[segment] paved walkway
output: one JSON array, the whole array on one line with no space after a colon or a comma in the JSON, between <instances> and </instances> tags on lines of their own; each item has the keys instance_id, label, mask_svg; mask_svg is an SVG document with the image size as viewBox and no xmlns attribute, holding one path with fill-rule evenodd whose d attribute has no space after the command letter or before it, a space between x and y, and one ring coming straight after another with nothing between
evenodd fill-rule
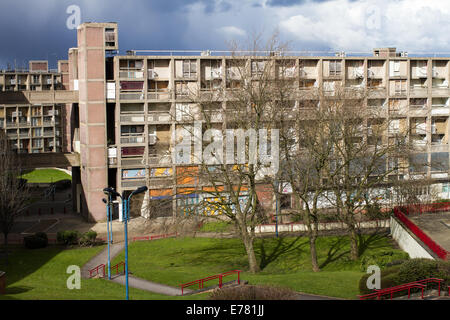
<instances>
[{"instance_id":1,"label":"paved walkway","mask_svg":"<svg viewBox=\"0 0 450 320\"><path fill-rule=\"evenodd\" d=\"M168 295L173 296L181 295L181 289L153 282L139 278L129 275L129 287L131 287L155 293ZM81 270L81 276L84 278L89 278L89 270L90 270L101 264L107 264L107 257L108 251L107 247L84 265ZM116 255L117 256L125 247L124 241L119 243L114 243L110 248L110 255L112 261ZM121 275L113 277L111 281L124 285L125 285L125 275L121 273ZM184 293L189 293L192 291L185 288Z\"/></svg>"},{"instance_id":2,"label":"paved walkway","mask_svg":"<svg viewBox=\"0 0 450 320\"><path fill-rule=\"evenodd\" d=\"M135 288L144 290L156 293L161 294L172 296L176 296L181 295L181 289L153 282L132 276L129 275L129 286ZM125 275L121 275L115 278L111 281L125 285ZM189 293L192 291L184 288L184 293Z\"/></svg>"},{"instance_id":3,"label":"paved walkway","mask_svg":"<svg viewBox=\"0 0 450 320\"><path fill-rule=\"evenodd\" d=\"M103 250L97 255L86 263L81 269L81 276L84 278L89 278L89 270L90 270L101 264L105 264L106 266L107 262L108 249L107 247ZM123 242L121 243L114 243L110 248L110 257L112 261L116 255L117 256L123 249L124 251L124 244Z\"/></svg>"}]
</instances>

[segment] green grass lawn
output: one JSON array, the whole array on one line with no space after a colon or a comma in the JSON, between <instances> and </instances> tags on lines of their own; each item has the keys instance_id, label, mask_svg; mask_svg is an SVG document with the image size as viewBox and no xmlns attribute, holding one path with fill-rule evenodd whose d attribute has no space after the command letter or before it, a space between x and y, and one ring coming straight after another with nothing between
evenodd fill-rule
<instances>
[{"instance_id":1,"label":"green grass lawn","mask_svg":"<svg viewBox=\"0 0 450 320\"><path fill-rule=\"evenodd\" d=\"M244 248L239 239L185 238L175 238L152 241L132 242L129 246L129 262L130 270L134 275L153 281L175 286L201 278L235 269L243 270L241 278L249 281L250 284L267 284L288 287L301 292L326 295L354 300L359 293L358 282L363 274L360 269L360 261L351 261L349 255L349 245L347 237L324 237L319 239L317 244L319 261L322 270L319 274L312 272L309 255L309 246L307 238L287 237L283 238L257 239L255 243L255 249L262 271L257 274L247 273L248 267L247 256ZM383 236L365 237L366 249L363 255L372 254L387 250L398 251L393 249L389 238ZM124 253L115 258L115 263L124 260ZM229 279L235 279L235 275Z\"/></svg>"},{"instance_id":2,"label":"green grass lawn","mask_svg":"<svg viewBox=\"0 0 450 320\"><path fill-rule=\"evenodd\" d=\"M22 174L22 178L27 180L28 183L47 183L56 182L62 180L71 180L71 176L68 174L62 171L55 169L36 169L34 170L23 175Z\"/></svg>"},{"instance_id":3,"label":"green grass lawn","mask_svg":"<svg viewBox=\"0 0 450 320\"><path fill-rule=\"evenodd\" d=\"M6 295L0 295L0 299L41 300L49 299L66 300L72 300L113 299L120 300L125 298L125 287L121 285L102 279L81 279L81 290L76 289L69 290L66 285L67 280L70 275L66 273L68 265L76 265L81 266L98 253L104 246L88 248L66 249L53 246L41 249L31 250L16 246L11 246L12 253L10 257L10 262L8 266L0 263L0 270L6 271L7 281ZM173 297L151 293L141 290L130 288L130 299L136 300L141 299L155 300L160 299L185 299L190 297ZM206 295L202 295L189 298L192 299L204 299Z\"/></svg>"}]
</instances>

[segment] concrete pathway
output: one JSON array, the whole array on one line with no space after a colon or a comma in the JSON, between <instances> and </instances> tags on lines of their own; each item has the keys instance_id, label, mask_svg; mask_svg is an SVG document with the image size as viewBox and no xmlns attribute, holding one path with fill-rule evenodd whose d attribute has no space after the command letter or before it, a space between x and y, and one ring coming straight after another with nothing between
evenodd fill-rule
<instances>
[{"instance_id":1,"label":"concrete pathway","mask_svg":"<svg viewBox=\"0 0 450 320\"><path fill-rule=\"evenodd\" d=\"M101 264L103 264L107 265L107 260L108 251L107 247L103 250L93 258L86 263L81 269L81 274L82 278L89 278L89 270L90 270L96 267ZM110 259L113 260L115 256L117 256L123 249L124 251L124 243L122 242L120 243L114 243L110 248Z\"/></svg>"},{"instance_id":2,"label":"concrete pathway","mask_svg":"<svg viewBox=\"0 0 450 320\"><path fill-rule=\"evenodd\" d=\"M172 296L176 296L181 295L181 288L177 288L153 282L139 278L129 275L129 287L131 287L156 293L161 294ZM111 281L125 285L125 275L122 274L117 277L113 278ZM190 293L192 290L184 289L184 293Z\"/></svg>"},{"instance_id":3,"label":"concrete pathway","mask_svg":"<svg viewBox=\"0 0 450 320\"><path fill-rule=\"evenodd\" d=\"M153 282L139 278L129 275L129 287L140 289L155 293L168 295L173 296L181 295L181 289ZM107 264L107 257L108 251L107 247L84 265L81 270L81 276L84 278L90 278L89 270L94 268L101 264ZM124 241L119 243L114 243L110 248L110 257L112 261L125 247ZM120 274L120 275L112 277L111 281L124 285L125 285L125 274ZM189 293L193 291L187 289L183 289L185 293Z\"/></svg>"}]
</instances>

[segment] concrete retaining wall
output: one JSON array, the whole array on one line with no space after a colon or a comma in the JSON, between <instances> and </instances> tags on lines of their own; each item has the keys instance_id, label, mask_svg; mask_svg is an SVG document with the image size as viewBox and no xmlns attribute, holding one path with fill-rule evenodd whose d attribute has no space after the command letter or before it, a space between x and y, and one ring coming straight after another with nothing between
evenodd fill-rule
<instances>
[{"instance_id":1,"label":"concrete retaining wall","mask_svg":"<svg viewBox=\"0 0 450 320\"><path fill-rule=\"evenodd\" d=\"M384 220L368 221L359 223L358 227L363 229L370 228L389 228L391 222L387 219L388 220ZM278 224L278 232L293 232L306 231L307 229L306 225L299 223L291 224ZM343 223L337 222L329 222L327 223L319 223L318 228L320 230L339 230L347 228ZM255 233L276 233L276 227L274 223L269 225L260 225L255 228Z\"/></svg>"},{"instance_id":2,"label":"concrete retaining wall","mask_svg":"<svg viewBox=\"0 0 450 320\"><path fill-rule=\"evenodd\" d=\"M391 217L390 225L391 227L391 235L393 239L397 242L400 248L409 254L410 258L420 258L435 259L429 252L426 247L415 235L398 221L395 217Z\"/></svg>"}]
</instances>

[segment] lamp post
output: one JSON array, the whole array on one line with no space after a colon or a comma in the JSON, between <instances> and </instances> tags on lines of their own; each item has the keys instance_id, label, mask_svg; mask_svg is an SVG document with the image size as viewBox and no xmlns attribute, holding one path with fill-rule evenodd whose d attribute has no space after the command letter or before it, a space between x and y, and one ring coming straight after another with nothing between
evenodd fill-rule
<instances>
[{"instance_id":1,"label":"lamp post","mask_svg":"<svg viewBox=\"0 0 450 320\"><path fill-rule=\"evenodd\" d=\"M111 196L112 195L119 196L122 200L123 215L125 244L125 272L126 300L129 300L129 295L128 272L128 235L127 224L129 217L129 204L132 197L137 194L147 191L148 188L146 186L142 186L133 191L127 198L125 195L125 190L121 195L112 188L105 188L103 191Z\"/></svg>"},{"instance_id":2,"label":"lamp post","mask_svg":"<svg viewBox=\"0 0 450 320\"><path fill-rule=\"evenodd\" d=\"M111 273L110 254L110 240L109 221L110 203L111 197L108 193L109 197L109 201L103 198L102 201L106 204L107 212L107 238L108 256L108 262L107 260L108 268L108 280L111 280Z\"/></svg>"}]
</instances>

